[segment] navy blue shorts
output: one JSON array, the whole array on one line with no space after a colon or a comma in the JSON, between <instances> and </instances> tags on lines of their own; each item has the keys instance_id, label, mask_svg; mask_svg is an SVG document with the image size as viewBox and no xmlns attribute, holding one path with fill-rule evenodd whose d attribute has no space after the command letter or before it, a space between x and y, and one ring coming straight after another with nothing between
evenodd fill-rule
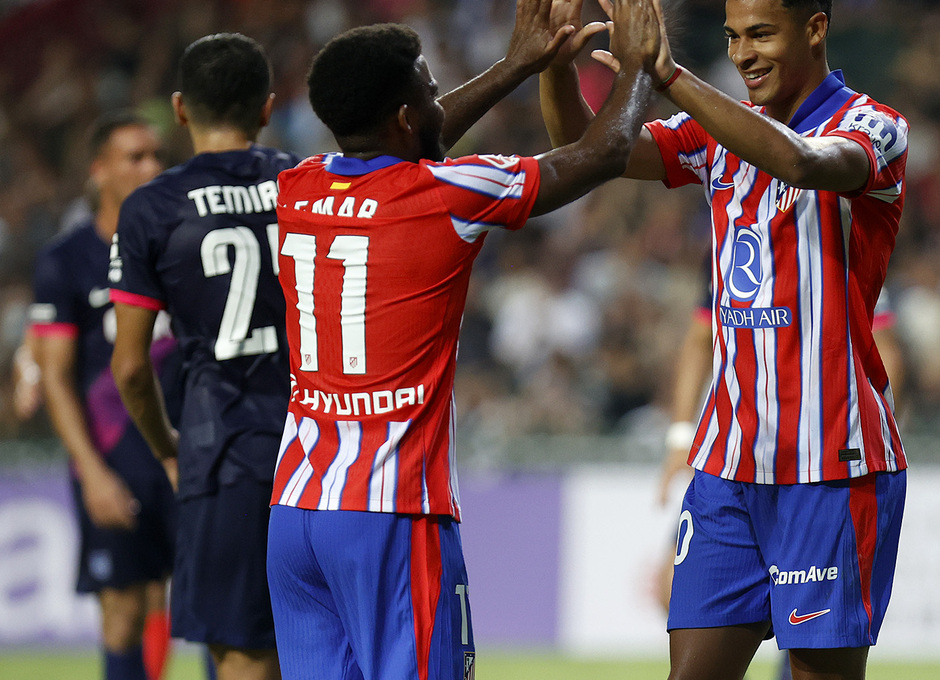
<instances>
[{"instance_id":1,"label":"navy blue shorts","mask_svg":"<svg viewBox=\"0 0 940 680\"><path fill-rule=\"evenodd\" d=\"M243 649L273 649L275 645L274 625L266 576L266 546L272 484L249 479L242 479L230 485L220 485L215 493L180 500L179 530L171 593L172 635L189 641L230 646Z\"/></svg>"},{"instance_id":2,"label":"navy blue shorts","mask_svg":"<svg viewBox=\"0 0 940 680\"><path fill-rule=\"evenodd\" d=\"M713 627L770 621L780 649L866 647L876 643L891 593L906 490L906 472L876 473L854 479L809 484L769 485L734 482L696 471L684 498L680 523L668 624L668 629Z\"/></svg>"},{"instance_id":3,"label":"navy blue shorts","mask_svg":"<svg viewBox=\"0 0 940 680\"><path fill-rule=\"evenodd\" d=\"M165 579L172 569L176 526L176 500L162 467L157 465L153 475L121 476L140 505L136 528L132 530L104 529L93 524L84 506L78 481L73 479L72 484L80 532L79 566L76 588L80 593L96 593L105 588L124 589L134 584Z\"/></svg>"},{"instance_id":4,"label":"navy blue shorts","mask_svg":"<svg viewBox=\"0 0 940 680\"><path fill-rule=\"evenodd\" d=\"M451 517L406 515L371 512L306 510L278 505L272 508L269 538L269 578L277 630L278 652L283 680L385 680L392 677L431 680L473 680L475 657L465 568L458 525Z\"/></svg>"}]
</instances>

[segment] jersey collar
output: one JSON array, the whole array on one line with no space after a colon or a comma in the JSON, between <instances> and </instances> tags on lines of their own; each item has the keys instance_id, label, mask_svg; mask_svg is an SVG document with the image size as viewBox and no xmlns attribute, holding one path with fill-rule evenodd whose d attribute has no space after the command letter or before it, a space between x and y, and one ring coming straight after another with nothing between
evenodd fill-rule
<instances>
[{"instance_id":1,"label":"jersey collar","mask_svg":"<svg viewBox=\"0 0 940 680\"><path fill-rule=\"evenodd\" d=\"M347 176L360 176L405 161L396 157L385 155L366 160L356 158L346 157L341 154L328 154L325 165L325 169L332 174Z\"/></svg>"},{"instance_id":2,"label":"jersey collar","mask_svg":"<svg viewBox=\"0 0 940 680\"><path fill-rule=\"evenodd\" d=\"M788 123L789 127L799 134L803 134L816 128L834 115L856 93L845 85L843 74L841 70L833 70L801 105Z\"/></svg>"}]
</instances>

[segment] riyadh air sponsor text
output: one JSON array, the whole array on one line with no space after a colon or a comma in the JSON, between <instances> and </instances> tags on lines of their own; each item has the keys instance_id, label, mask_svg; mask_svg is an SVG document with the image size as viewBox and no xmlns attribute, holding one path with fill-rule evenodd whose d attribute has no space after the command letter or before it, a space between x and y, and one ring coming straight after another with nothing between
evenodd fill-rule
<instances>
[{"instance_id":1,"label":"riyadh air sponsor text","mask_svg":"<svg viewBox=\"0 0 940 680\"><path fill-rule=\"evenodd\" d=\"M725 306L720 306L719 311L721 324L728 327L747 328L770 328L789 327L792 322L792 313L788 307L775 307L759 308L755 307L743 308L737 308Z\"/></svg>"}]
</instances>

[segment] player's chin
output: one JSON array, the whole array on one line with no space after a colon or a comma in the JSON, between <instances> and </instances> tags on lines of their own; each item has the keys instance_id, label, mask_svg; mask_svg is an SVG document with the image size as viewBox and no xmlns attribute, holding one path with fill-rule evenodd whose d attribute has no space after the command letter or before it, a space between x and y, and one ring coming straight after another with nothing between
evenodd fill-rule
<instances>
[{"instance_id":1,"label":"player's chin","mask_svg":"<svg viewBox=\"0 0 940 680\"><path fill-rule=\"evenodd\" d=\"M445 156L445 152L442 143L437 143L433 148L429 148L424 155L424 157L435 162L440 162L444 160Z\"/></svg>"},{"instance_id":2,"label":"player's chin","mask_svg":"<svg viewBox=\"0 0 940 680\"><path fill-rule=\"evenodd\" d=\"M755 89L749 90L749 101L756 106L765 106L771 100L769 88L760 87Z\"/></svg>"},{"instance_id":3,"label":"player's chin","mask_svg":"<svg viewBox=\"0 0 940 680\"><path fill-rule=\"evenodd\" d=\"M425 159L437 162L444 160L445 152L442 136L438 134L433 136L428 135L421 139L421 157Z\"/></svg>"}]
</instances>

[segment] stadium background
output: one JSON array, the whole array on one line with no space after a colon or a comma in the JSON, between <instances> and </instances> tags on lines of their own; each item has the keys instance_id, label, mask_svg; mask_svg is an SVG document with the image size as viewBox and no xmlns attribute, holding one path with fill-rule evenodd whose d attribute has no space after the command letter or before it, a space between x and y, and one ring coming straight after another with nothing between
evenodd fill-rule
<instances>
[{"instance_id":1,"label":"stadium background","mask_svg":"<svg viewBox=\"0 0 940 680\"><path fill-rule=\"evenodd\" d=\"M709 236L707 212L698 190L665 191L660 185L620 182L608 184L567 209L536 220L516 235L491 234L475 271L461 338L457 391L465 541L478 646L505 654L528 650L586 658L632 657L665 659L664 617L654 597L657 570L668 548L675 507L659 508L655 494L676 351L698 298ZM14 354L21 341L35 253L50 237L86 214L86 130L99 113L124 105L141 109L159 126L166 140L168 164L189 156L187 136L174 126L169 103L177 57L188 43L205 33L236 29L261 41L273 62L277 108L260 141L306 154L336 148L307 104L304 77L311 57L332 35L350 26L379 21L402 21L417 29L443 92L463 82L503 55L512 28L512 0L206 0L0 0L0 677L16 677L2 659L94 647L95 606L72 595L75 530L69 505L64 457L42 409L24 420L13 409ZM829 63L844 70L848 84L902 111L911 123L907 204L888 280L907 371L900 408L905 440L913 469L894 599L874 660L940 659L940 539L936 527L940 474L940 89L940 3L933 1L835 0ZM534 154L548 149L533 78L473 127L450 155L478 152ZM736 96L744 96L724 52L723 1L685 0L675 45L683 63ZM600 103L611 78L587 58L579 64L589 102ZM672 113L658 101L651 117Z\"/></svg>"}]
</instances>

